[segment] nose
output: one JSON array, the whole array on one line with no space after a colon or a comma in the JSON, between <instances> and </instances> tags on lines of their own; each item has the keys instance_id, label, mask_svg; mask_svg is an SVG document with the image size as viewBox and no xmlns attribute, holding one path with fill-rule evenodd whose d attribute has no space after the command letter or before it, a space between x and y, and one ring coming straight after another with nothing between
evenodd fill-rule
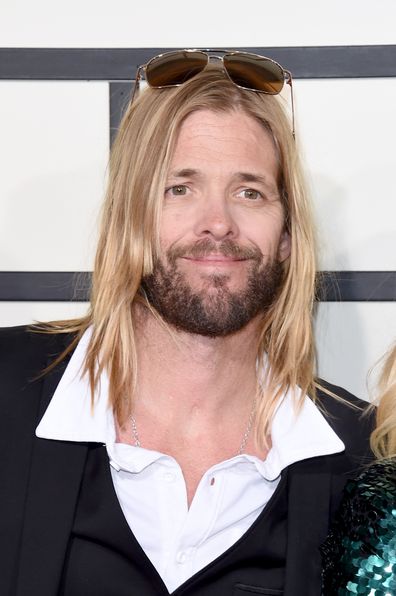
<instances>
[{"instance_id":1,"label":"nose","mask_svg":"<svg viewBox=\"0 0 396 596\"><path fill-rule=\"evenodd\" d=\"M237 237L238 233L238 226L234 215L232 211L232 207L227 202L226 197L216 197L211 196L200 203L199 213L196 220L195 233L199 238L210 237L214 240L219 241L226 239L233 239Z\"/></svg>"}]
</instances>

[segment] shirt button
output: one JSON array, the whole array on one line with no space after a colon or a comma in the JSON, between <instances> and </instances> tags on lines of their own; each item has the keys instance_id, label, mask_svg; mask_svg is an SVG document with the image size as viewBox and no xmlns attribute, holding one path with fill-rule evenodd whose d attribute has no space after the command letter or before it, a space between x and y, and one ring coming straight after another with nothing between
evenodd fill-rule
<instances>
[{"instance_id":1,"label":"shirt button","mask_svg":"<svg viewBox=\"0 0 396 596\"><path fill-rule=\"evenodd\" d=\"M165 472L163 475L164 480L169 483L174 481L175 477L174 473L170 472Z\"/></svg>"},{"instance_id":2,"label":"shirt button","mask_svg":"<svg viewBox=\"0 0 396 596\"><path fill-rule=\"evenodd\" d=\"M184 564L187 560L187 553L184 551L179 551L176 556L176 561L181 564Z\"/></svg>"}]
</instances>

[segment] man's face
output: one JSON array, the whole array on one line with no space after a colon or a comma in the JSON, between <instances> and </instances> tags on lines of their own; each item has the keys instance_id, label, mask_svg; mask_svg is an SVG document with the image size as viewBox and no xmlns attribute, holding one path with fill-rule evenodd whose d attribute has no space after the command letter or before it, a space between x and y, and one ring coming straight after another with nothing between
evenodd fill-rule
<instances>
[{"instance_id":1,"label":"man's face","mask_svg":"<svg viewBox=\"0 0 396 596\"><path fill-rule=\"evenodd\" d=\"M224 336L239 330L271 305L281 284L282 272L281 264L289 255L289 236L284 230L284 216L277 185L277 156L270 136L259 123L241 111L218 113L204 109L189 116L182 125L168 173L160 232L162 254L155 264L153 273L142 282L150 301L166 321L182 330L208 336Z\"/></svg>"}]
</instances>

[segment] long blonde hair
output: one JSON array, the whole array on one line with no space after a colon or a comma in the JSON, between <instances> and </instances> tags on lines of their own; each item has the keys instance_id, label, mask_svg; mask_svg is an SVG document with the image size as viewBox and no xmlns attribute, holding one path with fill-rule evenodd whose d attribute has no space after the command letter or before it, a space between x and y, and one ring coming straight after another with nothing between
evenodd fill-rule
<instances>
[{"instance_id":1,"label":"long blonde hair","mask_svg":"<svg viewBox=\"0 0 396 596\"><path fill-rule=\"evenodd\" d=\"M396 345L394 345L383 358L383 364L378 384L378 406L376 416L376 427L371 436L370 443L374 454L380 459L392 457L396 457Z\"/></svg>"},{"instance_id":2,"label":"long blonde hair","mask_svg":"<svg viewBox=\"0 0 396 596\"><path fill-rule=\"evenodd\" d=\"M279 161L279 187L285 214L285 225L291 237L291 253L284 265L284 279L278 298L262 321L257 357L268 355L271 373L266 385L266 398L260 402L257 415L258 437L264 440L279 397L286 389L300 386L303 396L308 393L314 398L315 394L312 318L316 272L313 226L298 153L291 131L291 125L280 98L240 89L230 82L219 67L209 66L201 73L179 87L163 89L147 89L126 111L111 152L108 186L104 204L101 228L94 268L90 312L80 320L55 322L47 328L53 332L76 332L71 350L85 330L91 325L92 333L86 358L84 372L88 374L93 394L102 370L106 369L109 376L109 400L121 425L129 414L138 368L132 305L138 302L148 305L141 290L142 277L152 272L153 261L159 250L159 229L163 192L169 164L180 127L188 115L199 110L226 111L241 110L259 122L273 138Z\"/></svg>"}]
</instances>

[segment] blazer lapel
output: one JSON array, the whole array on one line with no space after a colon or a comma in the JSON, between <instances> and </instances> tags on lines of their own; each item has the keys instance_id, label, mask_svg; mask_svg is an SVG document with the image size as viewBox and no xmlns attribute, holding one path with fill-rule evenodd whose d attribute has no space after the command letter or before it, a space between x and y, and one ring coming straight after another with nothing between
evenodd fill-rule
<instances>
[{"instance_id":1,"label":"blazer lapel","mask_svg":"<svg viewBox=\"0 0 396 596\"><path fill-rule=\"evenodd\" d=\"M321 592L321 559L318 547L323 541L327 533L330 515L331 491L331 474L328 463L333 456L325 456L299 462L289 469L288 537L287 558L284 596L319 596ZM306 577L311 578L308 586Z\"/></svg>"},{"instance_id":2,"label":"blazer lapel","mask_svg":"<svg viewBox=\"0 0 396 596\"><path fill-rule=\"evenodd\" d=\"M71 528L80 485L87 453L87 445L83 443L73 443L35 438L32 455L31 470L26 500L24 525L21 540L20 562L17 577L16 596L29 596L34 593L43 596L54 596L57 592ZM66 362L45 377L40 408L42 414L45 410L63 373Z\"/></svg>"}]
</instances>

